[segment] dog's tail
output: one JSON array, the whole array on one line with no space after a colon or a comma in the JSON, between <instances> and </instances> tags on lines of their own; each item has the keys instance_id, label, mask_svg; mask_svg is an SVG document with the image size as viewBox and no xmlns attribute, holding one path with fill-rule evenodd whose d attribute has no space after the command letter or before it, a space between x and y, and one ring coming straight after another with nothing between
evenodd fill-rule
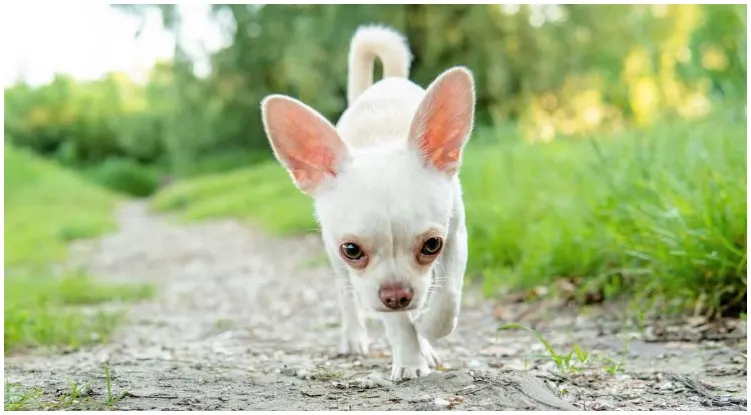
<instances>
[{"instance_id":1,"label":"dog's tail","mask_svg":"<svg viewBox=\"0 0 751 415\"><path fill-rule=\"evenodd\" d=\"M412 56L406 39L399 32L384 26L368 25L359 27L351 41L348 62L349 69L348 80L348 100L349 104L353 103L361 94L373 84L373 67L375 58L379 58L383 67L383 77L398 77L407 78L409 74L410 64Z\"/></svg>"}]
</instances>

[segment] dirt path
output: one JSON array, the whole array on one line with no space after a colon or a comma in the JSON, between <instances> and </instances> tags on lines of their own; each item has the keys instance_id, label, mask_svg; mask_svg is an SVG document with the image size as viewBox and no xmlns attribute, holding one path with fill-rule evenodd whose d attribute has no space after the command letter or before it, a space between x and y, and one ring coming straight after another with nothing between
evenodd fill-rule
<instances>
[{"instance_id":1,"label":"dirt path","mask_svg":"<svg viewBox=\"0 0 751 415\"><path fill-rule=\"evenodd\" d=\"M746 409L746 321L730 320L708 326L693 322L652 327L646 331L629 333L611 311L599 308L576 314L574 310L525 304L496 304L468 291L457 332L434 345L448 368L424 378L395 384L379 379L388 375L390 360L382 329L374 322L370 325L373 354L360 358L336 357L339 336L338 314L331 276L322 258L318 237L276 240L230 220L192 225L175 225L147 213L144 204L130 202L116 213L122 229L116 234L76 246L74 258L90 266L92 274L111 279L153 281L159 288L159 298L129 307L129 321L109 344L63 355L12 356L5 359L5 378L28 387L43 387L46 399L55 400L69 388L67 380L92 384L91 396L102 396L104 388L103 362L111 367L113 391L128 393L113 406L117 409L363 410L445 409L478 410L525 409L686 409ZM575 341L589 354L590 363L583 372L560 371L533 334L520 330L503 332L496 338L497 326L511 321L535 326L560 354L569 354Z\"/></svg>"}]
</instances>

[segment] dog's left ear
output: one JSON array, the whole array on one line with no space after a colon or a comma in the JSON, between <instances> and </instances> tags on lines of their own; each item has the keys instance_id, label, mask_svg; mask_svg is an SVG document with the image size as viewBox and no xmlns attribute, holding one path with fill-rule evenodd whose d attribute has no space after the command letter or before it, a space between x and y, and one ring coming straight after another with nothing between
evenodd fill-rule
<instances>
[{"instance_id":1,"label":"dog's left ear","mask_svg":"<svg viewBox=\"0 0 751 415\"><path fill-rule=\"evenodd\" d=\"M303 103L292 98L280 95L270 95L261 102L262 118L266 134L277 159L288 171L297 187L307 195L314 196L324 183L336 177L341 164L347 157L348 152L344 143L339 137L335 127L319 113Z\"/></svg>"},{"instance_id":2,"label":"dog's left ear","mask_svg":"<svg viewBox=\"0 0 751 415\"><path fill-rule=\"evenodd\" d=\"M426 94L418 108L410 128L410 140L416 147L425 161L440 171L452 176L457 172L461 163L462 150L468 140L473 127L475 102L474 83L471 72L463 67L455 67L441 74L428 88Z\"/></svg>"}]
</instances>

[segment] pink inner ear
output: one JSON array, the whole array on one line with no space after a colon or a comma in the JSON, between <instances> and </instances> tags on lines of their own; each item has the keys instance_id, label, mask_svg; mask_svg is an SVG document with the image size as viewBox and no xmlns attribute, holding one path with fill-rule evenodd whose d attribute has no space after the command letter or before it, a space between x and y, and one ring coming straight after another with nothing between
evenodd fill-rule
<instances>
[{"instance_id":1,"label":"pink inner ear","mask_svg":"<svg viewBox=\"0 0 751 415\"><path fill-rule=\"evenodd\" d=\"M263 103L264 121L268 136L277 157L288 170L299 188L306 193L312 192L327 176L336 178L336 170L346 150L333 125L316 112L303 104L290 98L280 97L272 97Z\"/></svg>"},{"instance_id":2,"label":"pink inner ear","mask_svg":"<svg viewBox=\"0 0 751 415\"><path fill-rule=\"evenodd\" d=\"M471 75L467 70L456 68L448 71L442 75L430 86L424 99L419 107L411 128L411 136L427 161L439 170L452 174L459 168L462 149L468 139L473 126L474 108L474 88Z\"/></svg>"}]
</instances>

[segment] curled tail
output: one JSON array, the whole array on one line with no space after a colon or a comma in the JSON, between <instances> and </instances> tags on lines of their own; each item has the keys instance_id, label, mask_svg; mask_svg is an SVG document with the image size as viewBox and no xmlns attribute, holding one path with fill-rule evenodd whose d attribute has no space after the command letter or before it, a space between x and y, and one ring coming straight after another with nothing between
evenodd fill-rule
<instances>
[{"instance_id":1,"label":"curled tail","mask_svg":"<svg viewBox=\"0 0 751 415\"><path fill-rule=\"evenodd\" d=\"M359 27L351 41L348 62L349 69L348 80L348 101L350 105L367 89L373 84L373 65L376 58L380 59L383 67L383 78L396 77L408 78L411 60L412 56L406 39L399 32L384 26L369 25Z\"/></svg>"}]
</instances>

